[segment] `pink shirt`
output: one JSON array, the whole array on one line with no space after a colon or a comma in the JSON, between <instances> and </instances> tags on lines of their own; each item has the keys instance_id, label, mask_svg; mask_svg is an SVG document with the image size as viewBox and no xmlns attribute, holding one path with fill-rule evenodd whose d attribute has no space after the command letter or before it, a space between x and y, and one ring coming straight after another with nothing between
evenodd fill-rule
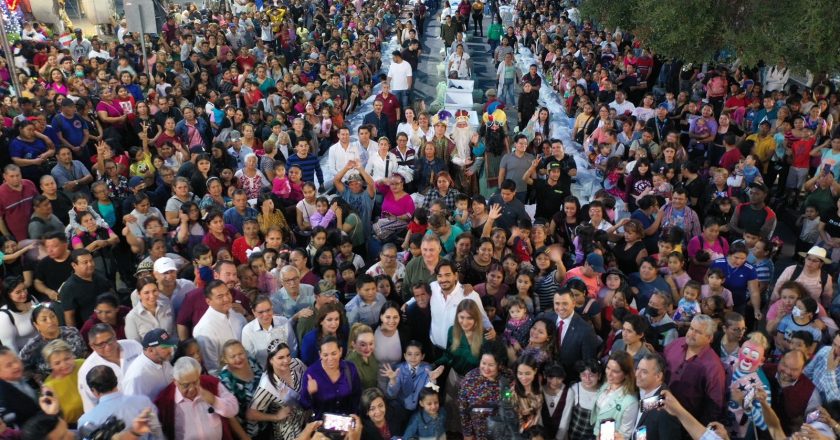
<instances>
[{"instance_id":1,"label":"pink shirt","mask_svg":"<svg viewBox=\"0 0 840 440\"><path fill-rule=\"evenodd\" d=\"M726 307L727 308L733 308L734 304L731 291L723 287L723 293L717 296L723 297ZM711 290L709 285L703 285L701 288L701 298L704 299L710 297L714 295Z\"/></svg>"},{"instance_id":2,"label":"pink shirt","mask_svg":"<svg viewBox=\"0 0 840 440\"><path fill-rule=\"evenodd\" d=\"M398 200L396 200L388 185L381 183L377 183L376 187L378 192L382 193L384 197L381 210L383 214L390 214L396 216L402 216L407 215L412 216L415 210L415 205L411 195L406 194Z\"/></svg>"},{"instance_id":3,"label":"pink shirt","mask_svg":"<svg viewBox=\"0 0 840 440\"><path fill-rule=\"evenodd\" d=\"M222 422L221 417L235 417L238 411L238 403L236 399L227 389L221 382L218 387L218 393L212 406L199 396L192 400L185 399L176 386L174 399L175 403L175 423L174 432L176 438L186 440L207 440L222 439ZM212 407L214 412L209 412Z\"/></svg>"}]
</instances>

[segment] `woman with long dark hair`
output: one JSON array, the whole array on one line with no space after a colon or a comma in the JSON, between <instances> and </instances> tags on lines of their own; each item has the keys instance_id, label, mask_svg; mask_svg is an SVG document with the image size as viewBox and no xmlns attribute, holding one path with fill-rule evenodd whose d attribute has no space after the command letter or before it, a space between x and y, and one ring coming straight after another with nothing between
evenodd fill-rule
<instances>
[{"instance_id":1,"label":"woman with long dark hair","mask_svg":"<svg viewBox=\"0 0 840 440\"><path fill-rule=\"evenodd\" d=\"M272 438L276 440L283 440L295 437L301 430L306 418L306 413L297 403L304 385L303 377L306 366L298 359L293 357L290 348L285 342L275 339L269 343L265 368L246 414L247 419L268 424L273 434Z\"/></svg>"},{"instance_id":2,"label":"woman with long dark hair","mask_svg":"<svg viewBox=\"0 0 840 440\"><path fill-rule=\"evenodd\" d=\"M342 348L345 348L347 337L346 329L342 326L343 320L343 305L335 303L329 303L317 310L316 317L316 324L315 328L307 333L301 338L300 349L300 358L305 364L310 365L316 362L318 347L323 339L331 336L340 341Z\"/></svg>"}]
</instances>

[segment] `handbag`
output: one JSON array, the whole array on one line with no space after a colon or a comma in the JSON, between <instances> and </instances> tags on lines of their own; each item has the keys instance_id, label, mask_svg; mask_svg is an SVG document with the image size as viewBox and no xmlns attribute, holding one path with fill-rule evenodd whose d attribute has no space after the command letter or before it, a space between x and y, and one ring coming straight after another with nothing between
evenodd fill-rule
<instances>
[{"instance_id":1,"label":"handbag","mask_svg":"<svg viewBox=\"0 0 840 440\"><path fill-rule=\"evenodd\" d=\"M589 124L593 118L594 117L590 116L581 128L575 135L575 139L573 140L579 144L583 144L585 136L588 134L587 131Z\"/></svg>"},{"instance_id":2,"label":"handbag","mask_svg":"<svg viewBox=\"0 0 840 440\"><path fill-rule=\"evenodd\" d=\"M384 241L403 231L407 228L407 222L397 219L390 219L386 217L382 217L373 224L373 231L376 238L381 241Z\"/></svg>"}]
</instances>

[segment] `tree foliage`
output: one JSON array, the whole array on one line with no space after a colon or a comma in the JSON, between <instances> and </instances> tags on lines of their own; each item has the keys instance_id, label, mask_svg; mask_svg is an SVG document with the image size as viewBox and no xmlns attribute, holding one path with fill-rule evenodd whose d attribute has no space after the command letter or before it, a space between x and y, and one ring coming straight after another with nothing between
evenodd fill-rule
<instances>
[{"instance_id":1,"label":"tree foliage","mask_svg":"<svg viewBox=\"0 0 840 440\"><path fill-rule=\"evenodd\" d=\"M808 69L814 72L840 72L840 8L836 2L824 0L584 0L581 5L581 14L611 29L618 28L632 33L657 54L697 63L714 60L717 55L726 52L739 59L746 65L756 65L760 60L772 65L783 58L791 68L802 71Z\"/></svg>"}]
</instances>

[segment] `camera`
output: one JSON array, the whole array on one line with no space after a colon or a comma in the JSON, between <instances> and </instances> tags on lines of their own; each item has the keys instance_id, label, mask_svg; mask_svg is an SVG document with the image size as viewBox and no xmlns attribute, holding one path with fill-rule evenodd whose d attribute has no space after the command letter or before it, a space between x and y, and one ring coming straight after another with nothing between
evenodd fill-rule
<instances>
[{"instance_id":1,"label":"camera","mask_svg":"<svg viewBox=\"0 0 840 440\"><path fill-rule=\"evenodd\" d=\"M123 421L112 415L99 425L88 423L78 429L79 438L87 440L107 440L124 430L126 426Z\"/></svg>"}]
</instances>

